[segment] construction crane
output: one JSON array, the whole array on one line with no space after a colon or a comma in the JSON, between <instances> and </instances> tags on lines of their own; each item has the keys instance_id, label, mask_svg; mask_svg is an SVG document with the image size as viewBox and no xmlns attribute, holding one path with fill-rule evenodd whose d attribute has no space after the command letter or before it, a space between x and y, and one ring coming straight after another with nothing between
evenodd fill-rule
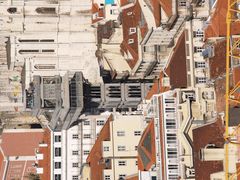
<instances>
[{"instance_id":1,"label":"construction crane","mask_svg":"<svg viewBox=\"0 0 240 180\"><path fill-rule=\"evenodd\" d=\"M226 23L227 27L226 42L226 84L225 101L226 105L225 110L225 141L226 139L225 148L225 178L226 180L230 179L234 179L239 175L239 171L240 169L238 168L235 174L233 174L229 173L229 145L232 144L239 146L240 144L238 140L233 142L231 139L237 136L240 125L238 125L234 131L230 133L229 130L229 122L231 117L229 115L231 102L239 105L240 103L239 97L235 97L234 94L239 88L240 90L240 82L236 83L235 87L231 88L230 87L231 70L232 70L234 64L233 62L240 59L240 53L235 53L239 47L240 43L240 37L234 36L233 37L233 32L232 27L235 23L239 23L240 19L240 0L228 0L227 9Z\"/></svg>"}]
</instances>

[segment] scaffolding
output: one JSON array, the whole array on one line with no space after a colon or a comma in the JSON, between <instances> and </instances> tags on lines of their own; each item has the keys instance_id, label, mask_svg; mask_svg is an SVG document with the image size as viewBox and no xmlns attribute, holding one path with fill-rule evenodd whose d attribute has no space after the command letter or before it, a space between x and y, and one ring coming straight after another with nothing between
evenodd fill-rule
<instances>
[{"instance_id":1,"label":"scaffolding","mask_svg":"<svg viewBox=\"0 0 240 180\"><path fill-rule=\"evenodd\" d=\"M226 180L230 179L236 179L239 174L240 170L239 168L237 169L235 173L230 173L229 168L229 158L230 154L229 147L230 144L234 144L238 146L240 145L240 141L236 137L239 132L240 122L233 132L230 132L229 130L231 118L230 113L230 108L232 104L238 105L240 104L239 95L238 97L233 94L237 92L240 93L240 82L236 82L232 85L230 82L232 74L232 71L236 63L234 62L240 60L240 54L235 52L240 50L239 49L240 41L240 36L238 35L233 35L233 25L240 22L240 0L228 0L227 12L226 21L227 28L226 41L226 86L225 102L226 104L225 111L225 165L225 178ZM235 140L233 139L236 138Z\"/></svg>"}]
</instances>

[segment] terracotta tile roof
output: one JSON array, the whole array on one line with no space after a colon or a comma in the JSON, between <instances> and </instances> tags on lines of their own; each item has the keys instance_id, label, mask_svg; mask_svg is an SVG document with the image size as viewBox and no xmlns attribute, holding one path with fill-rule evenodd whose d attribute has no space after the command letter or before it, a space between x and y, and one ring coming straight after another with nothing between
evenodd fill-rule
<instances>
[{"instance_id":1,"label":"terracotta tile roof","mask_svg":"<svg viewBox=\"0 0 240 180\"><path fill-rule=\"evenodd\" d=\"M111 115L105 124L100 132L98 137L94 145L91 150L90 155L89 153L87 160L87 164L88 162L90 167L91 173L91 180L98 180L102 178L103 176L103 169L105 168L105 164L99 162L103 159L102 156L102 141L109 140L110 138L110 121L112 120L112 116Z\"/></svg>"},{"instance_id":2,"label":"terracotta tile roof","mask_svg":"<svg viewBox=\"0 0 240 180\"><path fill-rule=\"evenodd\" d=\"M217 79L214 84L214 87L216 95L216 109L218 113L224 112L225 110L225 77L224 77L220 79Z\"/></svg>"},{"instance_id":3,"label":"terracotta tile roof","mask_svg":"<svg viewBox=\"0 0 240 180\"><path fill-rule=\"evenodd\" d=\"M99 8L98 4L96 3L92 3L92 14L98 13L98 17L95 19L94 20L92 15L92 22L93 24L103 19L104 17L104 12L103 8Z\"/></svg>"},{"instance_id":4,"label":"terracotta tile roof","mask_svg":"<svg viewBox=\"0 0 240 180\"><path fill-rule=\"evenodd\" d=\"M169 88L171 87L164 87L162 83L163 81L164 73L162 72L160 72L159 79L157 79L155 80L153 85L152 87L145 98L145 99L149 99L147 100L151 99L151 97L155 94L157 94L165 92L171 89Z\"/></svg>"},{"instance_id":5,"label":"terracotta tile roof","mask_svg":"<svg viewBox=\"0 0 240 180\"><path fill-rule=\"evenodd\" d=\"M1 149L0 151L0 178L3 177L4 170L5 166L4 156Z\"/></svg>"},{"instance_id":6,"label":"terracotta tile roof","mask_svg":"<svg viewBox=\"0 0 240 180\"><path fill-rule=\"evenodd\" d=\"M28 177L29 173L36 173L36 171L35 167L31 166L36 162L32 161L10 161L8 164L6 178L4 179L8 180L19 179L27 180L29 179Z\"/></svg>"},{"instance_id":7,"label":"terracotta tile roof","mask_svg":"<svg viewBox=\"0 0 240 180\"><path fill-rule=\"evenodd\" d=\"M35 156L35 148L37 148L39 143L43 140L43 134L44 134L42 130L36 130L35 132L23 131L20 132L16 130L15 132L11 131L12 132L6 131L4 131L2 135L2 140L1 147L3 151L5 156Z\"/></svg>"},{"instance_id":8,"label":"terracotta tile roof","mask_svg":"<svg viewBox=\"0 0 240 180\"><path fill-rule=\"evenodd\" d=\"M109 21L107 22L103 25L99 24L97 27L97 37L98 43L102 43L102 39L108 39L113 35L114 31L114 26L113 21Z\"/></svg>"},{"instance_id":9,"label":"terracotta tile roof","mask_svg":"<svg viewBox=\"0 0 240 180\"><path fill-rule=\"evenodd\" d=\"M172 0L158 0L159 3L168 17L171 17L172 15Z\"/></svg>"},{"instance_id":10,"label":"terracotta tile roof","mask_svg":"<svg viewBox=\"0 0 240 180\"><path fill-rule=\"evenodd\" d=\"M223 162L221 161L201 161L200 158L200 149L205 147L208 144L215 144L217 148L218 147L219 147L223 148L224 144L224 137L223 139L224 130L223 125L221 119L217 119L217 121L211 124L206 125L195 129L193 131L193 144L194 158L195 178L201 180L210 180L210 174L220 171L223 171Z\"/></svg>"},{"instance_id":11,"label":"terracotta tile roof","mask_svg":"<svg viewBox=\"0 0 240 180\"><path fill-rule=\"evenodd\" d=\"M154 124L154 120L151 120L146 128L143 133L140 141L138 147L138 169L142 171L150 169L152 165L156 163L156 159L155 142Z\"/></svg>"},{"instance_id":12,"label":"terracotta tile roof","mask_svg":"<svg viewBox=\"0 0 240 180\"><path fill-rule=\"evenodd\" d=\"M227 5L227 1L222 0L218 0L217 3L216 8L211 18L210 23L205 30L205 37L206 39L212 37L226 36L226 31L227 33L226 27L226 23ZM232 26L232 30L231 34L239 34L240 30L240 23L238 22L239 23L234 23Z\"/></svg>"},{"instance_id":13,"label":"terracotta tile roof","mask_svg":"<svg viewBox=\"0 0 240 180\"><path fill-rule=\"evenodd\" d=\"M135 176L127 177L126 176L126 180L138 180L138 178L139 180L138 175L133 175Z\"/></svg>"},{"instance_id":14,"label":"terracotta tile roof","mask_svg":"<svg viewBox=\"0 0 240 180\"><path fill-rule=\"evenodd\" d=\"M39 160L38 163L38 167L44 168L43 169L43 174L40 174L40 178L46 180L50 180L51 174L51 143L51 130L49 128L45 128L44 130L43 141L42 143L47 144L47 147L39 147L38 149L40 154L43 154L43 160Z\"/></svg>"},{"instance_id":15,"label":"terracotta tile roof","mask_svg":"<svg viewBox=\"0 0 240 180\"><path fill-rule=\"evenodd\" d=\"M153 13L155 20L157 28L158 27L160 26L161 20L161 5L159 1L155 0L151 0L151 1L153 8Z\"/></svg>"},{"instance_id":16,"label":"terracotta tile roof","mask_svg":"<svg viewBox=\"0 0 240 180\"><path fill-rule=\"evenodd\" d=\"M136 33L129 34L129 32L130 28L134 28L141 27L140 28L140 33L143 39L148 30L147 28L147 24L146 23L142 26L140 27L139 24L139 23L141 19L141 9L139 3L138 4L138 0L134 6L123 10L122 13L122 21L123 37L123 41L121 45L121 51L127 53L127 49L130 52L133 58L134 59L129 60L128 62L130 67L133 68L138 60L138 35L137 31ZM126 0L121 0L121 6L128 4L128 1ZM133 39L134 43L128 44L128 40L131 39ZM131 15L127 15L130 13L131 13Z\"/></svg>"},{"instance_id":17,"label":"terracotta tile roof","mask_svg":"<svg viewBox=\"0 0 240 180\"><path fill-rule=\"evenodd\" d=\"M209 59L210 77L212 79L218 78L220 76L225 74L226 72L226 67L225 69L226 63L226 41L224 40L220 40L214 44L214 57L210 58Z\"/></svg>"},{"instance_id":18,"label":"terracotta tile roof","mask_svg":"<svg viewBox=\"0 0 240 180\"><path fill-rule=\"evenodd\" d=\"M240 163L238 163L236 164L237 172L237 180L240 180Z\"/></svg>"},{"instance_id":19,"label":"terracotta tile roof","mask_svg":"<svg viewBox=\"0 0 240 180\"><path fill-rule=\"evenodd\" d=\"M179 38L175 47L174 48L173 52L174 50L173 56L172 56L168 66L165 71L168 75L170 79L170 81L171 89L178 88L182 88L187 87L187 74L186 63L185 44L185 33L183 32Z\"/></svg>"}]
</instances>

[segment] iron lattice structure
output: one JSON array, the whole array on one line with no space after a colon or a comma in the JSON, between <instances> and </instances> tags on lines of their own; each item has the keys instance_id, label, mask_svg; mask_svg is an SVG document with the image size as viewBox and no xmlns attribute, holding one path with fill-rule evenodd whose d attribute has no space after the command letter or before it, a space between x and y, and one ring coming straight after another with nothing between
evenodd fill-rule
<instances>
[{"instance_id":1,"label":"iron lattice structure","mask_svg":"<svg viewBox=\"0 0 240 180\"><path fill-rule=\"evenodd\" d=\"M228 180L236 179L240 172L240 168L237 169L236 173L229 173L229 145L232 144L239 146L240 144L239 139L238 141L237 135L240 131L240 124L236 127L234 131L229 132L229 122L231 118L229 114L231 112L229 111L231 106L236 106L240 105L240 99L239 95L240 91L240 81L233 83L232 79L233 77L232 73L235 66L239 66L240 56L240 28L238 28L238 32L233 32L233 26L240 25L240 0L228 0L227 14L226 19L227 30L226 35L226 83L225 102L226 104L225 111L225 160L224 164L225 170L225 179Z\"/></svg>"}]
</instances>

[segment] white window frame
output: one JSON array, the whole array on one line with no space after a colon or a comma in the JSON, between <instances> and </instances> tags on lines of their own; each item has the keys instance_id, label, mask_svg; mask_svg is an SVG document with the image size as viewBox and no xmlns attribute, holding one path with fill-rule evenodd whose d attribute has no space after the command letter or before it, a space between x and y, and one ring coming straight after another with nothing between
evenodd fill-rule
<instances>
[{"instance_id":1,"label":"white window frame","mask_svg":"<svg viewBox=\"0 0 240 180\"><path fill-rule=\"evenodd\" d=\"M127 162L126 164L126 161L121 160L119 161L118 162L118 166L126 166Z\"/></svg>"},{"instance_id":2,"label":"white window frame","mask_svg":"<svg viewBox=\"0 0 240 180\"><path fill-rule=\"evenodd\" d=\"M128 39L128 44L133 44L134 43L134 39Z\"/></svg>"},{"instance_id":3,"label":"white window frame","mask_svg":"<svg viewBox=\"0 0 240 180\"><path fill-rule=\"evenodd\" d=\"M79 167L79 163L72 163L72 167L74 168L78 168Z\"/></svg>"},{"instance_id":4,"label":"white window frame","mask_svg":"<svg viewBox=\"0 0 240 180\"><path fill-rule=\"evenodd\" d=\"M72 155L79 155L79 151L77 150L73 150L72 153Z\"/></svg>"},{"instance_id":5,"label":"white window frame","mask_svg":"<svg viewBox=\"0 0 240 180\"><path fill-rule=\"evenodd\" d=\"M134 131L134 136L141 136L142 135L141 131Z\"/></svg>"},{"instance_id":6,"label":"white window frame","mask_svg":"<svg viewBox=\"0 0 240 180\"><path fill-rule=\"evenodd\" d=\"M105 122L104 120L97 120L97 126L102 126L106 123Z\"/></svg>"},{"instance_id":7,"label":"white window frame","mask_svg":"<svg viewBox=\"0 0 240 180\"><path fill-rule=\"evenodd\" d=\"M109 146L104 146L103 149L104 152L109 152L110 150Z\"/></svg>"},{"instance_id":8,"label":"white window frame","mask_svg":"<svg viewBox=\"0 0 240 180\"><path fill-rule=\"evenodd\" d=\"M90 125L90 121L89 120L85 120L84 122L83 120L83 125L85 126L89 126Z\"/></svg>"},{"instance_id":9,"label":"white window frame","mask_svg":"<svg viewBox=\"0 0 240 180\"><path fill-rule=\"evenodd\" d=\"M72 180L79 180L79 179L78 175L73 175L72 178Z\"/></svg>"},{"instance_id":10,"label":"white window frame","mask_svg":"<svg viewBox=\"0 0 240 180\"><path fill-rule=\"evenodd\" d=\"M117 131L117 136L122 137L120 136L125 136L125 131Z\"/></svg>"},{"instance_id":11,"label":"white window frame","mask_svg":"<svg viewBox=\"0 0 240 180\"><path fill-rule=\"evenodd\" d=\"M72 137L72 139L78 139L79 138L78 134L73 134Z\"/></svg>"},{"instance_id":12,"label":"white window frame","mask_svg":"<svg viewBox=\"0 0 240 180\"><path fill-rule=\"evenodd\" d=\"M126 146L124 146L120 145L119 147L118 145L118 151L126 151Z\"/></svg>"},{"instance_id":13,"label":"white window frame","mask_svg":"<svg viewBox=\"0 0 240 180\"><path fill-rule=\"evenodd\" d=\"M91 139L91 134L83 134L83 138L86 139Z\"/></svg>"},{"instance_id":14,"label":"white window frame","mask_svg":"<svg viewBox=\"0 0 240 180\"><path fill-rule=\"evenodd\" d=\"M111 180L111 176L109 175L105 175L104 178L104 180Z\"/></svg>"},{"instance_id":15,"label":"white window frame","mask_svg":"<svg viewBox=\"0 0 240 180\"><path fill-rule=\"evenodd\" d=\"M83 153L83 155L89 155L90 151L88 150L84 150Z\"/></svg>"},{"instance_id":16,"label":"white window frame","mask_svg":"<svg viewBox=\"0 0 240 180\"><path fill-rule=\"evenodd\" d=\"M136 27L130 27L129 30L129 35L133 34L137 32Z\"/></svg>"},{"instance_id":17,"label":"white window frame","mask_svg":"<svg viewBox=\"0 0 240 180\"><path fill-rule=\"evenodd\" d=\"M207 82L207 78L205 77L196 77L196 80L198 84L203 84Z\"/></svg>"}]
</instances>

